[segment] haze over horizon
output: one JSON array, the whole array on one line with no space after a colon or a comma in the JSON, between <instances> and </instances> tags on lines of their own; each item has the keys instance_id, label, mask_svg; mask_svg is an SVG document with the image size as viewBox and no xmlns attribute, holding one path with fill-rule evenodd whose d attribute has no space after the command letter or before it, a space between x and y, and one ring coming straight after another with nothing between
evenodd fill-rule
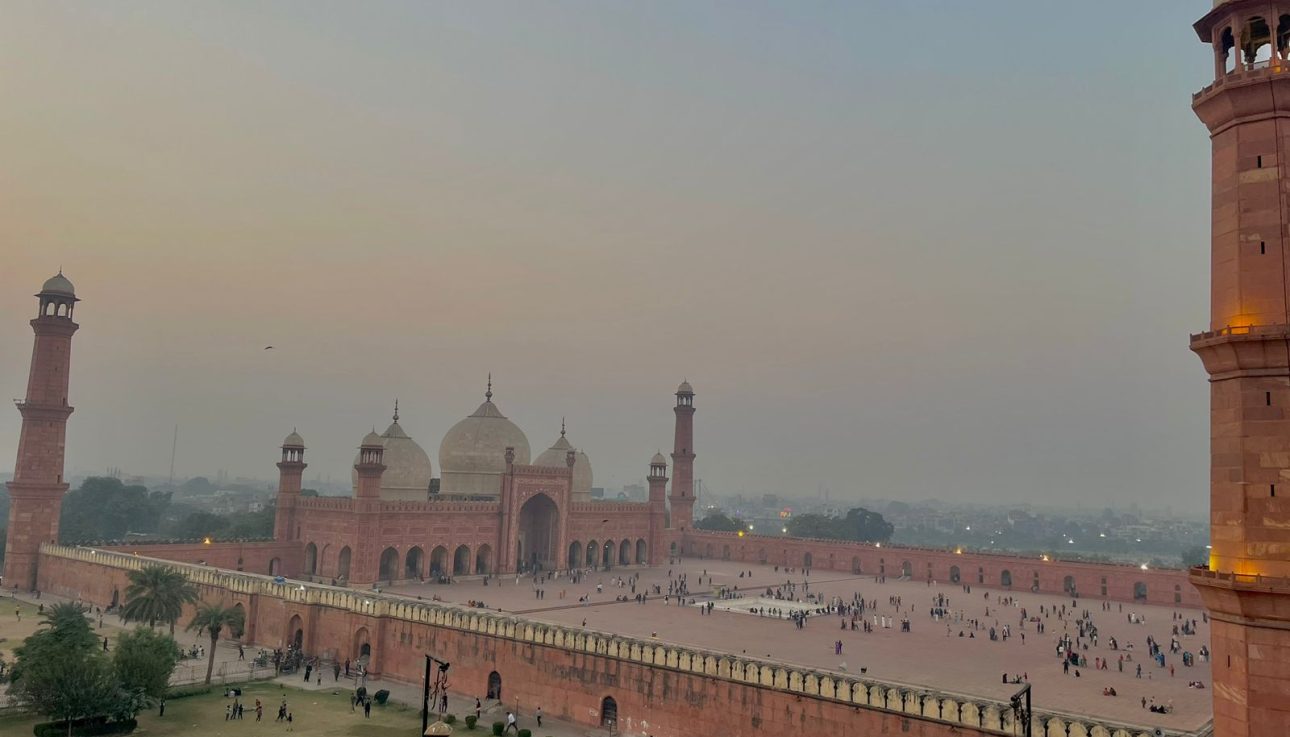
<instances>
[{"instance_id":1,"label":"haze over horizon","mask_svg":"<svg viewBox=\"0 0 1290 737\"><path fill-rule=\"evenodd\" d=\"M295 427L307 441L308 474L346 479L360 438L387 425L396 396L403 425L435 463L441 436L480 403L490 371L499 408L527 433L534 457L556 439L564 415L572 443L588 452L598 487L641 482L655 450L671 451L673 391L686 378L696 389L696 474L712 492L809 494L825 485L836 500L875 497L1204 509L1208 501L1208 406L1205 374L1186 341L1208 323L1209 142L1189 109L1190 94L1212 79L1210 54L1189 29L1209 3L1097 1L1047 7L1042 21L1020 0L968 4L943 0L915 4L552 4L134 3L124 6L0 3L0 249L6 266L0 273L0 391L24 395L38 286L62 267L82 298L73 348L68 472L166 473L174 425L182 429L176 474L273 477L278 443ZM11 466L21 418L0 411L0 463Z\"/></svg>"}]
</instances>

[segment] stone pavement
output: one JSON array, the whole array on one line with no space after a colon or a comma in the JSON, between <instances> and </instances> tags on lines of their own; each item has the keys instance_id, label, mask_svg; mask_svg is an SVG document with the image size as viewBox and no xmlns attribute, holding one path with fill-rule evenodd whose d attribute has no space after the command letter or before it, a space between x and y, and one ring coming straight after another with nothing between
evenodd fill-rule
<instances>
[{"instance_id":1,"label":"stone pavement","mask_svg":"<svg viewBox=\"0 0 1290 737\"><path fill-rule=\"evenodd\" d=\"M491 611L501 610L538 621L763 658L808 667L865 675L879 680L1004 701L1020 687L1003 681L1002 675L1026 675L1033 686L1036 710L1096 717L1127 724L1188 730L1199 729L1212 715L1210 663L1197 661L1194 667L1183 667L1179 656L1165 654L1175 671L1157 667L1147 656L1147 634L1168 647L1175 613L1200 623L1197 634L1181 637L1182 647L1194 653L1209 642L1209 627L1198 610L1115 602L1104 612L1101 599L1085 596L1074 603L1076 611L1089 610L1100 632L1099 645L1080 652L1089 660L1079 678L1063 672L1055 647L1062 634L1077 635L1069 617L1060 620L1051 609L1072 606L1072 599L1020 590L1004 591L972 585L970 594L960 584L907 581L834 571L776 571L773 566L714 560L686 559L670 566L592 571L577 585L561 577L536 586L531 578L496 577L487 584L477 578L448 584L398 584L387 593L458 602L483 601ZM809 581L809 592L850 601L855 592L877 603L875 614L896 618L895 626L870 632L842 630L837 615L813 616L801 631L787 620L721 609L731 601L711 598L716 587L735 587L750 598L790 579L800 587ZM701 615L696 607L668 605L650 589L647 603L636 603L630 586L620 586L619 578L640 575L636 593L655 583L667 591L668 575L687 574L691 597L716 604L713 615ZM975 631L967 621L934 620L929 612L933 595L949 597L949 608L981 624ZM1039 635L1033 622L1020 629L1021 607L1035 617L1041 605L1047 608L1046 631ZM1142 707L1142 699L1174 704L1174 714L1155 714ZM1010 625L1014 634L1006 641L989 639L988 629ZM1093 670L1095 658L1109 659L1108 671ZM899 619L908 616L913 631L901 633ZM1128 623L1129 612L1145 616L1145 624ZM1132 656L1121 673L1117 664L1121 655ZM1101 695L1108 685L1117 689L1117 698ZM1108 648L1112 635L1122 644L1119 651ZM1203 681L1205 690L1187 688L1192 680ZM889 569L900 570L899 558L886 561ZM1142 663L1142 678L1135 677L1137 664ZM834 653L840 639L844 652ZM889 598L900 597L899 608Z\"/></svg>"},{"instance_id":2,"label":"stone pavement","mask_svg":"<svg viewBox=\"0 0 1290 737\"><path fill-rule=\"evenodd\" d=\"M465 729L465 716L474 713L475 697L450 693L448 713L457 715L457 723L453 726L455 734L472 734L483 737L491 734L491 723L497 721L504 722L507 710L515 711L519 728L530 729L535 737L609 737L610 732L549 718L544 715L541 728L537 724L533 712L538 705L505 703L495 700L482 700L483 712L476 730L472 733ZM312 691L352 694L357 686L354 679L341 676L339 681L334 680L330 669L325 668L320 686L316 679L306 684L300 674L282 676L273 680L289 687ZM408 684L385 680L368 680L367 685L368 693L372 694L381 689L390 690L390 700L410 707L420 713L422 705L422 685ZM438 717L438 712L432 708L429 721L433 723Z\"/></svg>"}]
</instances>

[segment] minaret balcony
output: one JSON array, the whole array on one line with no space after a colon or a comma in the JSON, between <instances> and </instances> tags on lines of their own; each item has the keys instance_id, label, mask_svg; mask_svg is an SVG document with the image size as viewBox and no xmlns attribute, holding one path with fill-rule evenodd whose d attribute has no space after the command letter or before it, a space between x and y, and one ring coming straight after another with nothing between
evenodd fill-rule
<instances>
[{"instance_id":1,"label":"minaret balcony","mask_svg":"<svg viewBox=\"0 0 1290 737\"><path fill-rule=\"evenodd\" d=\"M1254 376L1290 376L1290 324L1232 326L1190 335L1190 349L1201 358L1212 380Z\"/></svg>"}]
</instances>

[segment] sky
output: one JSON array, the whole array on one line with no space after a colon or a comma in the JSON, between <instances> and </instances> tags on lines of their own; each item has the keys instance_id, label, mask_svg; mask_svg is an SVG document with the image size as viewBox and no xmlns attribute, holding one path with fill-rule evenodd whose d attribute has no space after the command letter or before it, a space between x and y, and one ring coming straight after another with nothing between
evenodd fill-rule
<instances>
[{"instance_id":1,"label":"sky","mask_svg":"<svg viewBox=\"0 0 1290 737\"><path fill-rule=\"evenodd\" d=\"M362 435L385 426L398 396L403 426L435 460L442 434L479 404L491 371L497 405L527 433L534 455L552 444L565 415L571 442L588 452L598 486L643 482L653 452L671 449L675 385L687 378L696 388L696 472L710 491L898 498L1201 510L1208 501L1207 377L1186 342L1208 322L1208 138L1189 108L1191 94L1212 80L1212 59L1189 26L1209 8L1207 0L813 2L73 3L0 1L0 392L24 395L37 288L62 267L80 295L72 370L68 473L166 474L178 424L177 474L276 476L277 444L296 427L309 445L307 478L345 479ZM0 411L0 458L13 458L21 425L16 411Z\"/></svg>"}]
</instances>

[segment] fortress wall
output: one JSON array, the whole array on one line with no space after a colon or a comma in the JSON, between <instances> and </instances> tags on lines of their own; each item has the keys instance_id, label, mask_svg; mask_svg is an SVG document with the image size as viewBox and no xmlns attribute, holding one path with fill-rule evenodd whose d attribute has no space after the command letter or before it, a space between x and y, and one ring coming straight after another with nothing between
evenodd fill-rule
<instances>
[{"instance_id":1,"label":"fortress wall","mask_svg":"<svg viewBox=\"0 0 1290 737\"><path fill-rule=\"evenodd\" d=\"M190 564L203 564L213 567L268 575L272 572L273 560L277 560L278 571L284 575L298 571L299 567L301 545L294 542L256 541L257 542L169 543L104 545L101 549Z\"/></svg>"},{"instance_id":2,"label":"fortress wall","mask_svg":"<svg viewBox=\"0 0 1290 737\"><path fill-rule=\"evenodd\" d=\"M941 584L959 583L989 588L1063 595L1071 583L1080 597L1135 602L1135 586L1140 583L1146 586L1145 603L1164 606L1204 607L1199 594L1189 582L1185 569L1143 569L1133 565L1052 560L1004 554L973 553L831 540L817 540L694 530L684 534L683 553L692 557L740 561L801 568L810 567L814 575L831 572L898 578L905 574L907 561L910 580L919 581L931 580ZM1004 585L1006 571L1011 576L1011 586Z\"/></svg>"},{"instance_id":3,"label":"fortress wall","mask_svg":"<svg viewBox=\"0 0 1290 737\"><path fill-rule=\"evenodd\" d=\"M1014 716L1005 704L841 674L790 667L781 663L536 622L493 612L293 581L277 585L271 577L176 563L200 588L203 598L241 604L248 614L245 641L268 647L282 646L300 628L306 652L331 657L354 657L365 643L371 646L373 676L419 684L426 652L451 663L452 690L467 695L483 695L491 671L501 674L504 702L528 711L540 704L548 715L597 726L604 697L616 699L620 733L664 737L709 734L754 737L768 733L907 734L916 737L976 737L1014 733ZM157 561L117 552L43 544L38 569L41 589L101 606L110 602L114 588L123 591L127 572ZM1147 730L1037 714L1035 734L1110 737L1149 737Z\"/></svg>"}]
</instances>

